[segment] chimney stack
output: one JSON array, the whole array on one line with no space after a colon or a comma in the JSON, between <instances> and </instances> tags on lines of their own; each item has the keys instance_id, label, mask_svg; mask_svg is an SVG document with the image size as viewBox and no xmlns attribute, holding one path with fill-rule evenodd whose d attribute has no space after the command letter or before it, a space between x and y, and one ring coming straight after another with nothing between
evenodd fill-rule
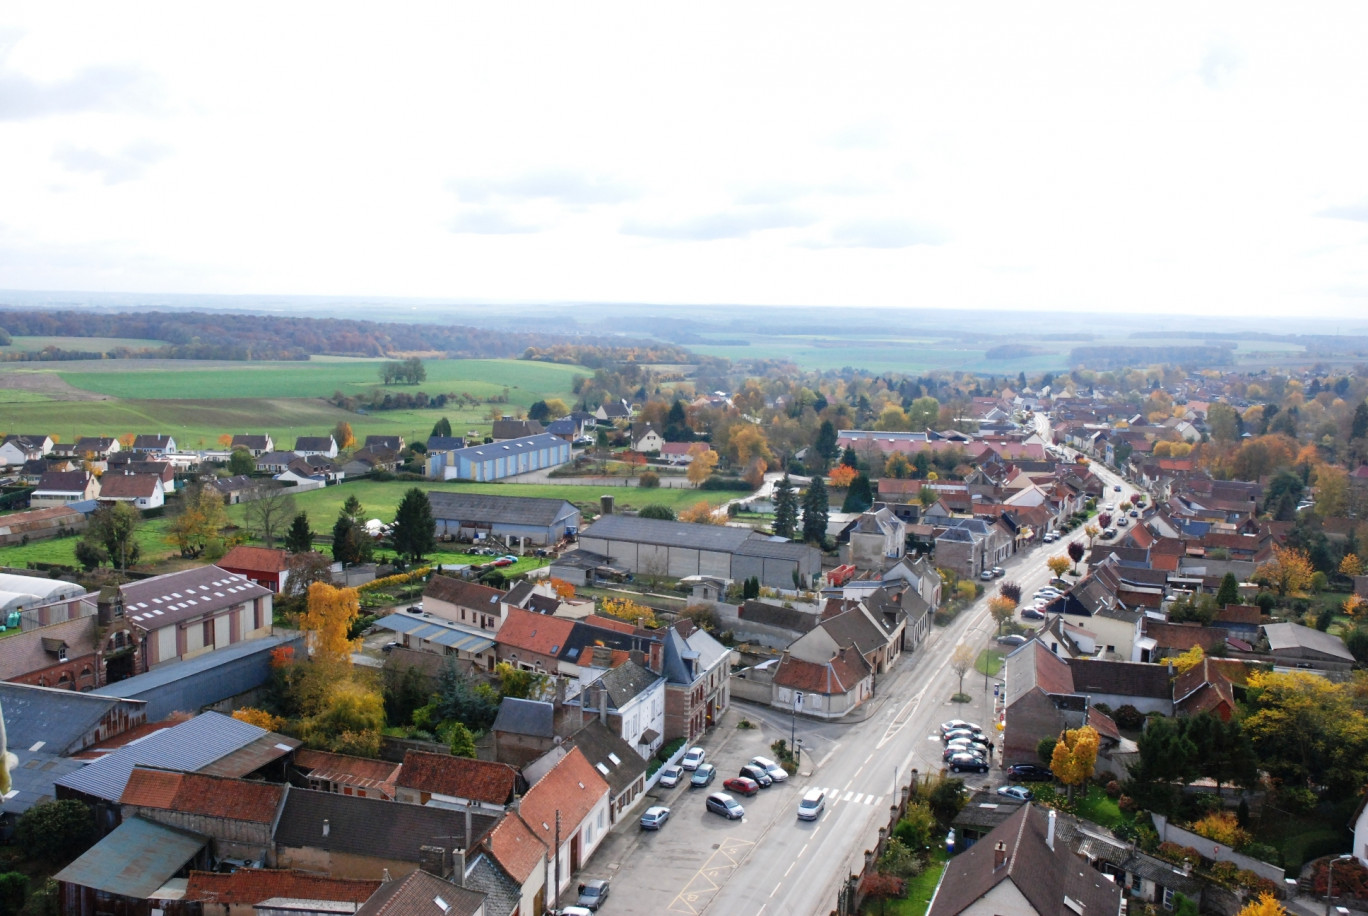
<instances>
[{"instance_id":1,"label":"chimney stack","mask_svg":"<svg viewBox=\"0 0 1368 916\"><path fill-rule=\"evenodd\" d=\"M1047 845L1050 850L1054 850L1054 841L1056 825L1056 810L1050 809L1048 813Z\"/></svg>"},{"instance_id":2,"label":"chimney stack","mask_svg":"<svg viewBox=\"0 0 1368 916\"><path fill-rule=\"evenodd\" d=\"M994 871L998 870L1006 864L1007 856L1005 842L999 840L994 847Z\"/></svg>"}]
</instances>

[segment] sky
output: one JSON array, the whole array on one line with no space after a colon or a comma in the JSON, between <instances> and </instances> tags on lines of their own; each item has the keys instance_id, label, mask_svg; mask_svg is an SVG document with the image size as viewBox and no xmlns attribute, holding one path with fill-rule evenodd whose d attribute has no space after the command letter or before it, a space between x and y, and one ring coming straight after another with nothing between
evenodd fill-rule
<instances>
[{"instance_id":1,"label":"sky","mask_svg":"<svg viewBox=\"0 0 1368 916\"><path fill-rule=\"evenodd\" d=\"M1368 3L1236 3L652 2L122 3L0 3L0 289L433 297L477 301L695 303L1052 310L1251 316L1362 317L1368 304Z\"/></svg>"}]
</instances>

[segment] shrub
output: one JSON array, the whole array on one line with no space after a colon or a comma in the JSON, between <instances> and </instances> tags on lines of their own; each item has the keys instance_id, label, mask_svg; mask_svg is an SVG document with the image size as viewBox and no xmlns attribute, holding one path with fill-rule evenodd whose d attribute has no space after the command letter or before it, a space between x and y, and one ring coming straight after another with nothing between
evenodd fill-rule
<instances>
[{"instance_id":1,"label":"shrub","mask_svg":"<svg viewBox=\"0 0 1368 916\"><path fill-rule=\"evenodd\" d=\"M1114 779L1107 782L1104 790L1108 797L1114 799L1118 799L1122 796L1120 783Z\"/></svg>"},{"instance_id":2,"label":"shrub","mask_svg":"<svg viewBox=\"0 0 1368 916\"><path fill-rule=\"evenodd\" d=\"M652 471L645 471L638 478L638 487L646 489L658 488L660 485L660 478L658 474Z\"/></svg>"},{"instance_id":3,"label":"shrub","mask_svg":"<svg viewBox=\"0 0 1368 916\"><path fill-rule=\"evenodd\" d=\"M1144 716L1137 708L1130 704L1124 704L1118 708L1112 716L1118 727L1128 730L1135 730L1141 728L1145 720Z\"/></svg>"},{"instance_id":4,"label":"shrub","mask_svg":"<svg viewBox=\"0 0 1368 916\"><path fill-rule=\"evenodd\" d=\"M1279 795L1281 805L1293 814L1307 814L1315 808L1318 800L1314 792L1304 787L1291 787L1282 789Z\"/></svg>"},{"instance_id":5,"label":"shrub","mask_svg":"<svg viewBox=\"0 0 1368 916\"><path fill-rule=\"evenodd\" d=\"M909 849L921 849L929 844L936 826L936 820L929 806L922 802L918 801L909 804L905 816L894 826L893 837Z\"/></svg>"},{"instance_id":6,"label":"shrub","mask_svg":"<svg viewBox=\"0 0 1368 916\"><path fill-rule=\"evenodd\" d=\"M1219 796L1208 792L1201 792L1190 795L1190 803L1193 811L1197 812L1197 817L1204 817L1223 810L1223 804Z\"/></svg>"},{"instance_id":7,"label":"shrub","mask_svg":"<svg viewBox=\"0 0 1368 916\"><path fill-rule=\"evenodd\" d=\"M1276 847L1263 843L1251 842L1242 847L1237 851L1249 856L1274 865L1282 866L1282 858L1281 853Z\"/></svg>"},{"instance_id":8,"label":"shrub","mask_svg":"<svg viewBox=\"0 0 1368 916\"><path fill-rule=\"evenodd\" d=\"M1132 813L1138 809L1137 803L1130 796L1122 794L1117 799L1119 810L1125 813Z\"/></svg>"},{"instance_id":9,"label":"shrub","mask_svg":"<svg viewBox=\"0 0 1368 916\"><path fill-rule=\"evenodd\" d=\"M31 858L68 861L82 854L97 838L94 816L90 808L83 802L75 800L56 800L36 803L18 819L15 831L16 844Z\"/></svg>"},{"instance_id":10,"label":"shrub","mask_svg":"<svg viewBox=\"0 0 1368 916\"><path fill-rule=\"evenodd\" d=\"M1243 846L1251 842L1252 838L1249 832L1240 827L1234 812L1219 811L1208 814L1192 825L1193 831L1204 837L1235 848Z\"/></svg>"}]
</instances>

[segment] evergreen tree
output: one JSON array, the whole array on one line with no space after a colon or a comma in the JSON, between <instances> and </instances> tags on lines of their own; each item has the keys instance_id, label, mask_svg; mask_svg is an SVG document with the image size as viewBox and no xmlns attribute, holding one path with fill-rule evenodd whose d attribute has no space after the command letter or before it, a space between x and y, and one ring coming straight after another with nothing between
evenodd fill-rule
<instances>
[{"instance_id":1,"label":"evergreen tree","mask_svg":"<svg viewBox=\"0 0 1368 916\"><path fill-rule=\"evenodd\" d=\"M313 534L309 525L307 513L301 512L294 516L290 527L285 537L284 544L285 549L291 553L299 553L311 551Z\"/></svg>"},{"instance_id":2,"label":"evergreen tree","mask_svg":"<svg viewBox=\"0 0 1368 916\"><path fill-rule=\"evenodd\" d=\"M364 508L355 494L348 496L342 508L341 512L353 521L359 520L364 513Z\"/></svg>"},{"instance_id":3,"label":"evergreen tree","mask_svg":"<svg viewBox=\"0 0 1368 916\"><path fill-rule=\"evenodd\" d=\"M452 436L450 423L448 417L442 417L434 426L431 435L435 437L448 437Z\"/></svg>"},{"instance_id":4,"label":"evergreen tree","mask_svg":"<svg viewBox=\"0 0 1368 916\"><path fill-rule=\"evenodd\" d=\"M432 552L436 548L435 523L429 498L421 489L414 487L405 493L396 511L395 523L392 533L392 539L397 555L419 563L426 553Z\"/></svg>"},{"instance_id":5,"label":"evergreen tree","mask_svg":"<svg viewBox=\"0 0 1368 916\"><path fill-rule=\"evenodd\" d=\"M1354 410L1350 431L1350 440L1368 438L1368 401L1361 401Z\"/></svg>"},{"instance_id":6,"label":"evergreen tree","mask_svg":"<svg viewBox=\"0 0 1368 916\"><path fill-rule=\"evenodd\" d=\"M858 458L853 446L848 445L842 454L841 459L841 464L852 468L858 470L859 468Z\"/></svg>"},{"instance_id":7,"label":"evergreen tree","mask_svg":"<svg viewBox=\"0 0 1368 916\"><path fill-rule=\"evenodd\" d=\"M930 471L931 463L927 453L923 451L919 451L915 456L913 460L913 479L925 480Z\"/></svg>"},{"instance_id":8,"label":"evergreen tree","mask_svg":"<svg viewBox=\"0 0 1368 916\"><path fill-rule=\"evenodd\" d=\"M808 460L809 466L817 473L824 474L839 455L838 435L834 425L830 420L824 420L820 427Z\"/></svg>"},{"instance_id":9,"label":"evergreen tree","mask_svg":"<svg viewBox=\"0 0 1368 916\"><path fill-rule=\"evenodd\" d=\"M819 544L825 544L829 513L828 495L824 480L819 476L813 478L803 498L802 507L802 535L804 541Z\"/></svg>"},{"instance_id":10,"label":"evergreen tree","mask_svg":"<svg viewBox=\"0 0 1368 916\"><path fill-rule=\"evenodd\" d=\"M1218 609L1222 609L1229 605L1239 605L1238 581L1233 573L1227 572L1222 579L1216 598L1216 605Z\"/></svg>"},{"instance_id":11,"label":"evergreen tree","mask_svg":"<svg viewBox=\"0 0 1368 916\"><path fill-rule=\"evenodd\" d=\"M864 512L872 506L874 498L870 481L866 474L860 473L851 482L842 506L842 512Z\"/></svg>"},{"instance_id":12,"label":"evergreen tree","mask_svg":"<svg viewBox=\"0 0 1368 916\"><path fill-rule=\"evenodd\" d=\"M775 516L773 530L776 535L785 538L792 538L798 522L798 501L790 476L786 473L773 487L773 500Z\"/></svg>"},{"instance_id":13,"label":"evergreen tree","mask_svg":"<svg viewBox=\"0 0 1368 916\"><path fill-rule=\"evenodd\" d=\"M340 513L333 529L333 540L332 551L334 560L346 566L351 566L370 562L373 557L374 548L373 541L363 526L347 514L345 508Z\"/></svg>"}]
</instances>

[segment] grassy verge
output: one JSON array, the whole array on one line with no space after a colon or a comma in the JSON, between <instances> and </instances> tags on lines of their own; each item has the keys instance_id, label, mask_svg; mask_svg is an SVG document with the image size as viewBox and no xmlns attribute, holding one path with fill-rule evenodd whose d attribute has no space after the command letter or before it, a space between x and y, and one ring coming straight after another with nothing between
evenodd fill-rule
<instances>
[{"instance_id":1,"label":"grassy verge","mask_svg":"<svg viewBox=\"0 0 1368 916\"><path fill-rule=\"evenodd\" d=\"M975 670L990 677L995 676L1000 672L1003 666L1003 653L990 649L981 651L975 663Z\"/></svg>"}]
</instances>

